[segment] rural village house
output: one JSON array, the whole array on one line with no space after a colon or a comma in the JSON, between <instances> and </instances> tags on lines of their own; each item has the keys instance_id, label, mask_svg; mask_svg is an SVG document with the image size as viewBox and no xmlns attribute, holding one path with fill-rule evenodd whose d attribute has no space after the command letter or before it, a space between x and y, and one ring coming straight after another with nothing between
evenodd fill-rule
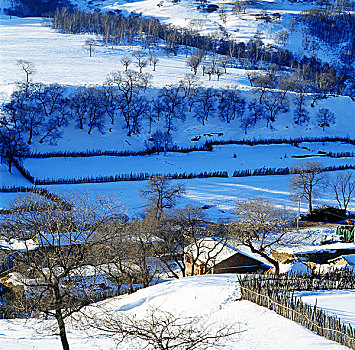
<instances>
[{"instance_id":1,"label":"rural village house","mask_svg":"<svg viewBox=\"0 0 355 350\"><path fill-rule=\"evenodd\" d=\"M220 274L225 273L244 273L255 272L263 268L264 262L244 251L224 242L219 242L210 238L203 238L203 239L187 247L184 253L184 258L186 269L186 275Z\"/></svg>"}]
</instances>

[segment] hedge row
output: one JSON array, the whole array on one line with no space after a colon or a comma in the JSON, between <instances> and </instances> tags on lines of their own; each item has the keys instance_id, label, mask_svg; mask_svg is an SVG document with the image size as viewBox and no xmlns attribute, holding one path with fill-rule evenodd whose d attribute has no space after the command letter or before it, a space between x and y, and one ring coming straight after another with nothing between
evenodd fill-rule
<instances>
[{"instance_id":1,"label":"hedge row","mask_svg":"<svg viewBox=\"0 0 355 350\"><path fill-rule=\"evenodd\" d=\"M301 137L297 138L290 139L282 138L265 139L245 140L217 140L209 141L205 142L214 145L228 145L232 144L241 145L247 145L251 146L258 145L285 144L288 144L296 146L300 143L305 142L313 143L322 142L342 142L350 144L355 145L355 140L347 137L316 137L314 138Z\"/></svg>"},{"instance_id":2,"label":"hedge row","mask_svg":"<svg viewBox=\"0 0 355 350\"><path fill-rule=\"evenodd\" d=\"M142 173L134 174L133 173L127 174L123 174L111 176L85 177L66 179L61 178L57 179L54 178L50 179L35 179L35 185L47 185L70 184L97 183L117 182L126 181L140 181L147 180L155 176L164 176L170 179L188 179L201 178L222 177L227 178L229 174L225 171L215 171L213 172L189 173L179 173L157 174Z\"/></svg>"},{"instance_id":3,"label":"hedge row","mask_svg":"<svg viewBox=\"0 0 355 350\"><path fill-rule=\"evenodd\" d=\"M106 156L116 156L120 157L131 156L142 156L149 155L157 153L164 153L164 148L158 149L153 147L145 150L137 151L131 151L101 150L97 150L74 151L54 152L50 152L42 153L32 152L26 155L26 158L50 158L73 157L83 157ZM196 151L213 151L212 145L207 142L203 146L182 147L174 146L168 149L167 152L184 153L188 153Z\"/></svg>"},{"instance_id":4,"label":"hedge row","mask_svg":"<svg viewBox=\"0 0 355 350\"><path fill-rule=\"evenodd\" d=\"M344 142L350 144L355 145L355 141L354 139L338 137L323 137L311 138L299 137L301 138L288 139L284 138L245 140L246 139L238 140L208 140L201 146L182 147L174 146L168 149L167 152L186 153L197 151L213 151L213 146L220 145L247 145L251 146L258 145L287 144L298 146L299 143L306 142L314 143L317 142ZM81 157L104 156L118 156L122 157L127 156L140 156L149 155L165 151L162 149L151 148L149 149L138 151L127 151L105 150L90 150L80 151L48 152L44 153L32 152L26 155L26 158L43 158L66 157ZM338 153L329 153L333 155ZM344 153L350 153L349 151Z\"/></svg>"},{"instance_id":5,"label":"hedge row","mask_svg":"<svg viewBox=\"0 0 355 350\"><path fill-rule=\"evenodd\" d=\"M232 176L235 177L260 176L275 175L286 175L294 173L294 174L297 172L292 172L290 168L286 167L284 168L261 168L253 169L238 170L234 171ZM323 170L324 172L342 170L348 170L350 169L355 170L355 165L349 164L344 164L346 165L324 167Z\"/></svg>"},{"instance_id":6,"label":"hedge row","mask_svg":"<svg viewBox=\"0 0 355 350\"><path fill-rule=\"evenodd\" d=\"M71 205L67 203L62 199L60 197L44 188L40 188L32 186L31 187L21 186L12 186L8 187L4 186L0 188L0 193L34 193L46 198L57 203L61 205L64 209L69 210L71 209ZM8 214L14 211L22 210L26 210L26 206L21 208L16 208L11 210L9 209L0 209L0 214Z\"/></svg>"}]
</instances>

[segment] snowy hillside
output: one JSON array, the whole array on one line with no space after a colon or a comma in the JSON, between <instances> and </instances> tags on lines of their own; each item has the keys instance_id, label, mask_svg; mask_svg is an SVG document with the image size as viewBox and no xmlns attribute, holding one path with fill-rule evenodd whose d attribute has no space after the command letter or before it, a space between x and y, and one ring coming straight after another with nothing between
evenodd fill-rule
<instances>
[{"instance_id":1,"label":"snowy hillside","mask_svg":"<svg viewBox=\"0 0 355 350\"><path fill-rule=\"evenodd\" d=\"M98 41L92 58L82 47L89 35L62 34L42 25L40 19L32 18L21 19L2 16L1 21L1 50L2 54L0 97L3 102L8 101L17 81L22 80L22 74L15 62L20 58L33 62L36 68L33 78L33 82L58 83L68 87L89 84L103 84L108 74L113 71L123 70L119 61L122 56L137 50L138 46L104 46ZM27 160L23 163L37 178L64 178L123 174L133 172L164 173L179 172L228 171L230 177L235 170L269 167L288 167L297 162L296 156L312 155L312 160L319 160L325 165L353 164L353 158L332 159L318 156L318 152L354 152L354 146L341 143L303 143L297 148L290 145L266 146L215 146L213 152L198 152L181 155L174 154L121 158L100 157L92 158ZM310 122L304 125L295 125L292 121L292 110L278 118L272 128L267 128L264 121L259 121L246 135L236 119L228 125L216 116L210 118L205 125L197 121L192 113L187 113L186 122L178 121L172 135L174 144L190 147L210 139L223 140L234 139L316 137L328 136L349 137L354 134L355 124L351 122L355 113L355 106L349 97L334 97L317 103L316 108L309 108L311 115ZM223 211L233 207L233 199L261 196L281 199L282 203L292 206L288 193L288 177L273 178L269 176L261 179L198 180L186 181L187 193L185 200L189 203L217 207L218 211L209 214L214 220L224 216ZM107 127L103 134L95 131L90 135L71 124L64 131L63 137L53 146L46 143L40 144L37 139L31 144L31 150L40 152L53 151L67 151L93 149L144 150L146 140L150 137L143 121L141 134L128 137L120 122L109 132ZM184 54L168 57L162 50L157 52L159 60L155 73L149 65L144 71L152 75L152 87L146 95L156 97L157 89L169 84L178 84L190 70L186 65L186 58ZM210 82L199 70L197 84L215 88L237 85L244 98L248 101L255 97L245 76L246 69L228 67L218 82L214 76ZM50 187L56 190L84 188L91 191L118 192L129 209L134 210L139 207L139 190L144 184L121 184L111 184ZM331 109L336 115L336 123L324 131L316 123L314 116L319 107ZM2 182L5 186L30 184L15 171L12 176L3 164L0 168ZM2 194L2 206L6 205L13 194ZM325 195L327 203L333 203L330 195ZM153 131L162 126L153 124Z\"/></svg>"},{"instance_id":2,"label":"snowy hillside","mask_svg":"<svg viewBox=\"0 0 355 350\"><path fill-rule=\"evenodd\" d=\"M251 350L282 350L286 348L290 350L347 349L342 346L321 337L295 323L284 318L269 310L246 301L238 301L239 296L236 275L225 275L223 276L207 276L191 277L167 282L138 291L131 295L122 296L105 302L98 307L90 306L87 311L101 317L103 310L110 310L110 315L116 315L134 314L138 319L143 318L150 309L157 308L163 311L170 312L181 317L188 316L192 317L197 316L201 317L201 321L211 325L215 328L221 325L235 325L235 330L239 329L244 331L227 341L225 349L232 350L238 349ZM0 346L10 350L26 349L41 350L49 350L60 346L59 339L51 334L50 321L37 321L32 319L27 321L17 320L0 320ZM75 320L74 322L68 322L68 337L73 349L113 349L117 345L115 336L105 337L101 331L93 329L83 330ZM131 341L118 344L121 350L142 349L145 344ZM337 300L336 292L332 299ZM347 298L352 298L350 293Z\"/></svg>"},{"instance_id":3,"label":"snowy hillside","mask_svg":"<svg viewBox=\"0 0 355 350\"><path fill-rule=\"evenodd\" d=\"M222 145L213 147L213 152L172 153L134 157L90 157L34 159L25 159L23 165L37 180L82 178L143 173L152 174L228 172L228 178L182 180L188 190L179 205L190 204L208 208L208 216L214 220L229 217L236 199L260 197L272 198L282 205L294 207L289 194L289 175L237 178L232 177L235 171L269 168L288 168L303 159L323 162L324 166L353 166L355 145L338 141L334 142L308 142L293 144L248 146L244 145ZM125 56L131 56L131 69L138 71L137 60L132 57L137 50L153 51L159 60L155 71L150 63L142 71L152 76L148 90L138 93L151 104L159 98L160 89L166 86L181 84L192 71L187 64L188 57L196 49L182 46L175 54L167 55L162 40L148 50L135 40L129 44L105 44L98 35L64 33L42 25L42 19L10 17L2 14L0 18L1 33L0 38L1 61L0 70L0 103L7 103L18 82L23 81L24 73L16 62L20 59L30 62L36 67L31 77L32 83L61 84L67 96L83 86L101 89L111 72L125 71L120 61ZM141 14L146 17L153 16L165 23L223 40L232 39L238 44L260 39L269 50L288 49L299 61L303 55L334 64L338 61L337 52L319 40L310 51L304 24L294 21L302 11L319 5L276 0L243 3L244 8L237 8L229 1L216 1L207 3L187 0L175 1L159 1L155 0L133 1L96 0L90 1L76 0L72 3L84 11L121 12L126 16L130 14ZM335 137L352 139L355 132L355 105L350 96L333 94L319 100L311 107L311 94L306 92L304 107L310 119L303 123L294 123L294 114L297 108L295 91L284 92L288 102L287 111L279 113L271 124L262 117L247 128L248 118L237 118L229 123L221 120L217 94L213 99L214 111L204 123L197 119L198 107L185 107L186 120L175 120L171 133L172 144L181 147L203 146L206 141L248 140L259 139ZM139 131L128 136L122 118L111 125L107 120L100 133L96 128L89 134L84 130L77 129L73 120L61 130L62 136L51 145L48 140L42 143L39 135L35 134L29 150L38 153L94 150L143 151L154 132L165 128L162 120L149 121L142 118ZM194 87L212 88L215 93L234 87L245 103L245 117L250 111L250 103L261 99L259 91L247 77L254 74L260 74L270 66L263 61L252 67L239 63L227 64L225 73L208 77L200 67L193 83ZM50 191L87 190L91 192L115 193L123 198L123 202L134 217L145 206L138 195L145 182L47 186ZM30 182L15 169L10 175L3 163L0 168L2 186L31 186ZM329 127L321 125L316 117L320 109L330 109L336 119ZM336 204L332 194L324 192L315 204ZM0 206L5 207L16 194L2 192ZM89 57L85 43L89 39L94 39L94 53ZM207 51L204 65L220 58ZM348 152L348 156L330 157L323 153ZM281 74L288 74L291 68L281 67ZM279 39L284 30L288 32L286 40ZM10 1L2 2L2 8L12 6ZM216 5L215 11L206 10L208 5ZM306 211L306 205L302 202L302 211Z\"/></svg>"}]
</instances>

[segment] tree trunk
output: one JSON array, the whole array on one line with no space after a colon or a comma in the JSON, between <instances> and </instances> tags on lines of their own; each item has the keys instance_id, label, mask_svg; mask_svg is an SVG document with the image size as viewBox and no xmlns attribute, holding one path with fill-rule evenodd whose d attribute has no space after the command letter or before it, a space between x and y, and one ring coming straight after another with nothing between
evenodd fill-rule
<instances>
[{"instance_id":1,"label":"tree trunk","mask_svg":"<svg viewBox=\"0 0 355 350\"><path fill-rule=\"evenodd\" d=\"M67 339L66 332L65 324L61 308L62 304L62 297L60 294L59 288L57 285L54 289L55 297L55 315L57 322L59 330L59 333L62 345L63 350L70 350L69 344Z\"/></svg>"}]
</instances>

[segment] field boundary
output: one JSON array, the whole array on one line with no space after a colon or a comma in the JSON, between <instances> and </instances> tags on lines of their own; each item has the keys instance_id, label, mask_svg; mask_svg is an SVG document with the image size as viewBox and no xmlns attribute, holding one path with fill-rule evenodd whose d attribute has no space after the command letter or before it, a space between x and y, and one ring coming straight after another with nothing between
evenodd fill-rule
<instances>
[{"instance_id":1,"label":"field boundary","mask_svg":"<svg viewBox=\"0 0 355 350\"><path fill-rule=\"evenodd\" d=\"M272 284L263 283L267 279L252 277L246 277L243 279L239 279L241 294L241 299L250 301L258 305L269 309L284 317L300 324L315 333L352 349L355 349L355 330L350 324L346 324L340 321L338 317L334 315L330 315L316 305L312 306L307 304L302 301L301 297L294 297L292 290L284 290L282 291L272 288Z\"/></svg>"},{"instance_id":2,"label":"field boundary","mask_svg":"<svg viewBox=\"0 0 355 350\"><path fill-rule=\"evenodd\" d=\"M78 157L109 156L121 157L136 156L144 156L159 153L169 152L176 153L184 153L213 151L213 146L234 145L246 145L250 146L261 145L273 145L288 144L297 147L299 143L306 142L312 143L327 142L343 142L348 144L355 145L355 139L340 137L329 137L307 138L299 137L301 138L289 139L282 138L277 139L231 140L207 140L204 144L199 146L183 147L174 146L164 150L163 148L159 149L153 148L137 151L99 150L101 149L80 151L48 152L41 153L37 152L31 152L24 156L24 158L55 158ZM329 152L325 154L322 153L318 156L328 156L332 158L347 157L354 157L354 152Z\"/></svg>"}]
</instances>

